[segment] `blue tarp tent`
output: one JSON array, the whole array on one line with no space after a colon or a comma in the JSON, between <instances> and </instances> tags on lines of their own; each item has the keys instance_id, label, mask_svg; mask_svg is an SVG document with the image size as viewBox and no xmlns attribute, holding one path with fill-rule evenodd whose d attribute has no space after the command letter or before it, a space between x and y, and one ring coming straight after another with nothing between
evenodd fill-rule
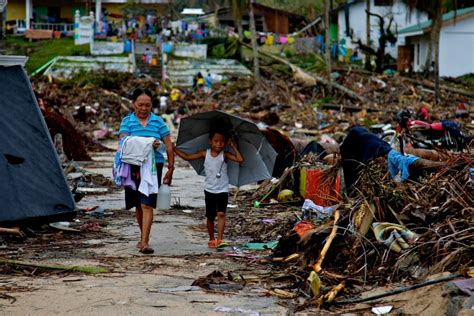
<instances>
[{"instance_id":1,"label":"blue tarp tent","mask_svg":"<svg viewBox=\"0 0 474 316\"><path fill-rule=\"evenodd\" d=\"M22 66L0 67L0 219L0 225L7 225L22 222L29 222L56 221L73 217L75 213L75 205L46 125L36 101L30 82Z\"/></svg>"}]
</instances>

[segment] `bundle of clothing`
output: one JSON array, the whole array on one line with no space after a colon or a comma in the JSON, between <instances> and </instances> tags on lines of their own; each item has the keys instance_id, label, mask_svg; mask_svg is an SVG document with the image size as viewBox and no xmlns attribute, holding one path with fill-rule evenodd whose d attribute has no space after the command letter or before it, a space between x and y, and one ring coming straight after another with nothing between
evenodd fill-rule
<instances>
[{"instance_id":1,"label":"bundle of clothing","mask_svg":"<svg viewBox=\"0 0 474 316\"><path fill-rule=\"evenodd\" d=\"M129 136L122 138L119 142L119 146L115 156L113 168L113 178L116 185L124 187L127 186L137 191L137 183L132 179L132 166L139 166L140 184L139 182L138 191L147 196L158 193L159 184L158 183L157 172L155 158L155 152L153 146L154 138L134 136Z\"/></svg>"}]
</instances>

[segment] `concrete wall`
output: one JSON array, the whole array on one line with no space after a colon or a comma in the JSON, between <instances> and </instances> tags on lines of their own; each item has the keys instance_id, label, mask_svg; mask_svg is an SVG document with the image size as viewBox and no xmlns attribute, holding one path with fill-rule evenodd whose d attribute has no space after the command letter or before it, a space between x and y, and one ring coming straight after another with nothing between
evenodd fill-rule
<instances>
[{"instance_id":1,"label":"concrete wall","mask_svg":"<svg viewBox=\"0 0 474 316\"><path fill-rule=\"evenodd\" d=\"M443 27L441 32L440 41L440 76L458 76L470 73L474 73L474 16L463 20L457 20L455 24L451 24Z\"/></svg>"},{"instance_id":2,"label":"concrete wall","mask_svg":"<svg viewBox=\"0 0 474 316\"><path fill-rule=\"evenodd\" d=\"M374 6L374 0L371 1L371 11L385 17L385 24L387 27L390 17L394 18L392 25L393 32L415 23L425 21L427 18L426 14L422 14L418 15L416 11L409 15L407 7L399 0L394 0L394 6ZM361 39L362 43L366 43L366 1L358 1L349 7L349 25L353 32L353 36L352 37L354 41ZM346 42L346 48L354 49L357 45L353 44L351 38L346 35L346 21L344 8L338 12L339 36L339 41L344 38ZM371 17L371 39L375 47L378 47L378 40L380 36L379 27L379 19L375 17ZM387 53L391 54L395 59L397 55L397 44L387 47Z\"/></svg>"}]
</instances>

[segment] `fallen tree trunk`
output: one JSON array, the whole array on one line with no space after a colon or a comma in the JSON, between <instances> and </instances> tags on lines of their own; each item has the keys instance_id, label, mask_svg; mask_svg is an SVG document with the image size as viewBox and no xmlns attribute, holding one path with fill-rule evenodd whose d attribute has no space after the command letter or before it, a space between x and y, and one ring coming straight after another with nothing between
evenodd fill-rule
<instances>
[{"instance_id":1,"label":"fallen tree trunk","mask_svg":"<svg viewBox=\"0 0 474 316\"><path fill-rule=\"evenodd\" d=\"M349 73L352 72L364 75L373 76L379 74L372 72L366 70L354 67L337 67L333 69L334 71L347 72ZM399 78L403 80L414 84L418 84L422 86L434 89L435 88L435 84L429 81L415 79L399 75L393 78ZM441 90L443 90L467 96L474 96L474 91L470 91L463 89L441 85ZM453 80L452 77L445 81L450 81L456 83L463 84L457 80Z\"/></svg>"},{"instance_id":2,"label":"fallen tree trunk","mask_svg":"<svg viewBox=\"0 0 474 316\"><path fill-rule=\"evenodd\" d=\"M313 74L308 73L299 67L293 64L285 59L259 50L259 54L267 57L282 63L290 67L294 74L295 79L307 86L313 86L319 83L328 86L329 84L328 80ZM337 83L332 82L331 85L334 88L340 91L344 94L354 99L366 104L369 103L369 100L359 95L355 92ZM251 49L251 46L242 42L241 44Z\"/></svg>"},{"instance_id":3,"label":"fallen tree trunk","mask_svg":"<svg viewBox=\"0 0 474 316\"><path fill-rule=\"evenodd\" d=\"M329 109L341 111L355 112L359 112L363 110L365 108L354 106L338 105L334 104L324 103L322 106L323 109ZM380 112L393 113L397 113L397 111L396 110L378 109L372 108L369 108L365 109L368 112Z\"/></svg>"}]
</instances>

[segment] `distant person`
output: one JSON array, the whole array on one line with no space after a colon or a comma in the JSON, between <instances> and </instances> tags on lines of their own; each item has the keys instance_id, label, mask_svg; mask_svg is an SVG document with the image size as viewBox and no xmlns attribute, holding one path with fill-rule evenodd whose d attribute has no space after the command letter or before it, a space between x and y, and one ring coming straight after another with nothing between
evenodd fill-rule
<instances>
[{"instance_id":1,"label":"distant person","mask_svg":"<svg viewBox=\"0 0 474 316\"><path fill-rule=\"evenodd\" d=\"M180 100L181 94L180 90L176 88L174 88L171 90L170 97L172 102L178 102Z\"/></svg>"},{"instance_id":2,"label":"distant person","mask_svg":"<svg viewBox=\"0 0 474 316\"><path fill-rule=\"evenodd\" d=\"M205 83L204 77L202 75L199 71L193 79L193 91L200 91L204 87Z\"/></svg>"},{"instance_id":3,"label":"distant person","mask_svg":"<svg viewBox=\"0 0 474 316\"><path fill-rule=\"evenodd\" d=\"M132 97L134 112L126 116L122 121L119 132L119 139L121 140L127 136L138 136L146 138L154 138L153 146L156 165L157 184L160 186L163 167L165 162L164 157L160 150L161 147L165 146L168 160L168 169L163 179L163 183L167 184L171 184L174 168L174 154L172 142L169 129L163 119L151 112L152 110L152 93L147 89L141 89L139 88L134 90ZM157 203L157 194L152 194L146 195L138 190L141 180L145 176L140 174L141 166L131 165L131 179L135 185L135 189L128 186L125 187L125 194L126 210L135 207L136 218L139 225L141 235L137 247L141 253L150 254L155 251L149 246L149 240L153 219L153 210Z\"/></svg>"},{"instance_id":4,"label":"distant person","mask_svg":"<svg viewBox=\"0 0 474 316\"><path fill-rule=\"evenodd\" d=\"M211 90L212 92L213 81L212 77L208 69L207 74L205 79L205 83L206 91L208 94Z\"/></svg>"},{"instance_id":5,"label":"distant person","mask_svg":"<svg viewBox=\"0 0 474 316\"><path fill-rule=\"evenodd\" d=\"M209 237L208 248L216 248L228 246L228 243L223 241L223 237L226 220L226 213L229 191L229 180L227 172L227 161L229 160L240 163L244 160L234 141L230 140L227 132L212 130L209 133L209 142L210 148L204 151L200 151L196 153L188 154L174 147L175 153L183 159L187 161L200 159L204 159L205 183L205 188L204 192L205 196L207 226ZM214 232L215 227L214 223L217 215L218 221L218 236L216 242ZM233 153L223 151L227 143L235 153Z\"/></svg>"},{"instance_id":6,"label":"distant person","mask_svg":"<svg viewBox=\"0 0 474 316\"><path fill-rule=\"evenodd\" d=\"M162 43L162 37L161 32L157 32L157 34L155 36L155 44L158 54L161 54L162 53L161 49Z\"/></svg>"},{"instance_id":7,"label":"distant person","mask_svg":"<svg viewBox=\"0 0 474 316\"><path fill-rule=\"evenodd\" d=\"M149 65L151 66L152 65L153 55L152 51L147 47L145 53L145 62Z\"/></svg>"},{"instance_id":8,"label":"distant person","mask_svg":"<svg viewBox=\"0 0 474 316\"><path fill-rule=\"evenodd\" d=\"M162 113L162 114L166 112L167 108L167 102L168 98L164 94L162 95L161 95L159 99L160 103L160 113Z\"/></svg>"},{"instance_id":9,"label":"distant person","mask_svg":"<svg viewBox=\"0 0 474 316\"><path fill-rule=\"evenodd\" d=\"M175 131L176 130L175 123L175 116L174 111L170 109L166 109L166 111L165 112L161 114L161 116L166 123L171 132Z\"/></svg>"}]
</instances>

